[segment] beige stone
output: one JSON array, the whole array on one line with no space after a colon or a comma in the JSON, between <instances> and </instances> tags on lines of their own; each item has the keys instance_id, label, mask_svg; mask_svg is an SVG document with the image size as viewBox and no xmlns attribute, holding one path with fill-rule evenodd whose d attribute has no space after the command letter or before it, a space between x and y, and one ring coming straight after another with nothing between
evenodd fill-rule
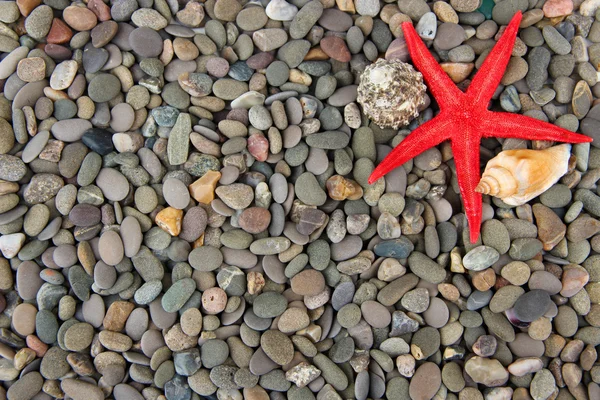
<instances>
[{"instance_id":1,"label":"beige stone","mask_svg":"<svg viewBox=\"0 0 600 400\"><path fill-rule=\"evenodd\" d=\"M193 198L197 201L204 204L210 204L214 199L215 189L219 180L221 177L221 172L209 170L208 172L189 186L190 193Z\"/></svg>"}]
</instances>

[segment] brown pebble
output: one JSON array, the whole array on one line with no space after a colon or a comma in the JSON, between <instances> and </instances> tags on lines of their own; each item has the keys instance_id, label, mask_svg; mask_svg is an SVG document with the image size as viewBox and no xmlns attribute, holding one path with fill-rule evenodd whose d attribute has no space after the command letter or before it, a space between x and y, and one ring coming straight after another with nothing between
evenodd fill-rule
<instances>
[{"instance_id":1,"label":"brown pebble","mask_svg":"<svg viewBox=\"0 0 600 400\"><path fill-rule=\"evenodd\" d=\"M300 295L307 296L314 296L320 293L324 290L325 286L325 280L321 272L313 269L307 269L295 275L291 280L291 287L293 292Z\"/></svg>"},{"instance_id":2,"label":"brown pebble","mask_svg":"<svg viewBox=\"0 0 600 400\"><path fill-rule=\"evenodd\" d=\"M46 66L44 59L40 57L32 57L30 58L26 58L19 61L17 69L17 74L20 79L26 82L31 82L40 81L45 78Z\"/></svg>"},{"instance_id":3,"label":"brown pebble","mask_svg":"<svg viewBox=\"0 0 600 400\"><path fill-rule=\"evenodd\" d=\"M132 303L124 301L114 301L110 306L107 311L103 321L103 325L104 329L118 332L122 331L124 327L128 317L135 307L136 306Z\"/></svg>"},{"instance_id":4,"label":"brown pebble","mask_svg":"<svg viewBox=\"0 0 600 400\"><path fill-rule=\"evenodd\" d=\"M459 83L465 80L473 70L475 65L472 63L461 63L445 62L440 64L443 70L449 75L453 82Z\"/></svg>"},{"instance_id":5,"label":"brown pebble","mask_svg":"<svg viewBox=\"0 0 600 400\"><path fill-rule=\"evenodd\" d=\"M46 39L47 43L56 44L61 44L68 43L71 39L73 35L72 31L67 24L58 18L54 18L50 31Z\"/></svg>"},{"instance_id":6,"label":"brown pebble","mask_svg":"<svg viewBox=\"0 0 600 400\"><path fill-rule=\"evenodd\" d=\"M26 347L27 348L20 349L14 356L13 362L14 366L17 370L21 370L35 359L37 355L34 350ZM5 357L8 358L10 357Z\"/></svg>"},{"instance_id":7,"label":"brown pebble","mask_svg":"<svg viewBox=\"0 0 600 400\"><path fill-rule=\"evenodd\" d=\"M410 398L413 400L427 400L432 399L437 392L441 384L441 373L439 367L435 364L431 362L425 362L417 369L410 382L409 389Z\"/></svg>"},{"instance_id":8,"label":"brown pebble","mask_svg":"<svg viewBox=\"0 0 600 400\"><path fill-rule=\"evenodd\" d=\"M87 4L88 8L97 16L98 20L103 21L107 21L111 19L110 8L101 0L89 0Z\"/></svg>"},{"instance_id":9,"label":"brown pebble","mask_svg":"<svg viewBox=\"0 0 600 400\"><path fill-rule=\"evenodd\" d=\"M247 287L248 293L252 295L260 293L265 285L265 280L263 274L259 272L254 271L250 271L247 275Z\"/></svg>"},{"instance_id":10,"label":"brown pebble","mask_svg":"<svg viewBox=\"0 0 600 400\"><path fill-rule=\"evenodd\" d=\"M23 336L27 336L35 332L35 321L37 310L35 306L31 304L27 303L22 303L17 306L14 310L13 314L12 325L15 332Z\"/></svg>"},{"instance_id":11,"label":"brown pebble","mask_svg":"<svg viewBox=\"0 0 600 400\"><path fill-rule=\"evenodd\" d=\"M92 11L87 8L76 6L69 6L63 10L63 18L66 23L72 28L78 31L85 31L90 30L96 26L97 22L97 17Z\"/></svg>"},{"instance_id":12,"label":"brown pebble","mask_svg":"<svg viewBox=\"0 0 600 400\"><path fill-rule=\"evenodd\" d=\"M477 290L481 291L485 291L491 289L495 284L497 278L495 272L491 267L487 269L482 271L475 272L472 276L472 281L473 285Z\"/></svg>"},{"instance_id":13,"label":"brown pebble","mask_svg":"<svg viewBox=\"0 0 600 400\"><path fill-rule=\"evenodd\" d=\"M244 210L241 214L238 221L241 228L245 231L252 234L257 234L266 230L271 222L271 216L270 211L266 209L261 207L251 207Z\"/></svg>"},{"instance_id":14,"label":"brown pebble","mask_svg":"<svg viewBox=\"0 0 600 400\"><path fill-rule=\"evenodd\" d=\"M40 340L37 336L33 335L28 335L26 338L26 343L28 347L35 351L36 355L38 358L42 358L48 349L48 346Z\"/></svg>"},{"instance_id":15,"label":"brown pebble","mask_svg":"<svg viewBox=\"0 0 600 400\"><path fill-rule=\"evenodd\" d=\"M17 0L16 3L18 7L21 14L25 17L26 17L38 6L43 2L40 0Z\"/></svg>"},{"instance_id":16,"label":"brown pebble","mask_svg":"<svg viewBox=\"0 0 600 400\"><path fill-rule=\"evenodd\" d=\"M349 62L351 59L351 55L345 42L342 38L335 36L328 36L321 39L320 44L321 49L330 57L338 61L343 62Z\"/></svg>"}]
</instances>

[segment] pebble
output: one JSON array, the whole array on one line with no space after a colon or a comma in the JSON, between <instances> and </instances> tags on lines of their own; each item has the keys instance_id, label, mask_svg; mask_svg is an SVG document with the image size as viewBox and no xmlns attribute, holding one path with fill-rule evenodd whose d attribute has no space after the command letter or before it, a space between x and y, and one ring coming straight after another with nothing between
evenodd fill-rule
<instances>
[{"instance_id":1,"label":"pebble","mask_svg":"<svg viewBox=\"0 0 600 400\"><path fill-rule=\"evenodd\" d=\"M441 372L438 366L431 362L425 362L416 371L410 382L409 391L410 397L414 399L422 399L433 398L433 397L441 386Z\"/></svg>"},{"instance_id":2,"label":"pebble","mask_svg":"<svg viewBox=\"0 0 600 400\"><path fill-rule=\"evenodd\" d=\"M269 3L265 9L266 15L271 19L277 21L289 21L293 20L295 16L298 12L298 8L294 5L289 3L284 0L276 0Z\"/></svg>"},{"instance_id":3,"label":"pebble","mask_svg":"<svg viewBox=\"0 0 600 400\"><path fill-rule=\"evenodd\" d=\"M475 356L468 361L465 365L465 371L474 382L481 383L488 386L502 386L508 379L509 375L507 371L498 360L479 357Z\"/></svg>"},{"instance_id":4,"label":"pebble","mask_svg":"<svg viewBox=\"0 0 600 400\"><path fill-rule=\"evenodd\" d=\"M537 290L532 290L524 294L518 298L514 306L514 312L516 317L520 320L526 322L530 322L535 320L544 314L550 304L550 298L546 291L535 289Z\"/></svg>"},{"instance_id":5,"label":"pebble","mask_svg":"<svg viewBox=\"0 0 600 400\"><path fill-rule=\"evenodd\" d=\"M494 248L486 246L480 246L475 248L465 255L463 259L463 263L464 267L470 270L476 271L480 271L493 265L499 258L499 254Z\"/></svg>"},{"instance_id":6,"label":"pebble","mask_svg":"<svg viewBox=\"0 0 600 400\"><path fill-rule=\"evenodd\" d=\"M294 353L293 345L290 339L284 334L280 332L272 330L269 330L262 334L260 340L261 346L266 355L274 362L279 365L283 365L287 364L292 360Z\"/></svg>"}]
</instances>

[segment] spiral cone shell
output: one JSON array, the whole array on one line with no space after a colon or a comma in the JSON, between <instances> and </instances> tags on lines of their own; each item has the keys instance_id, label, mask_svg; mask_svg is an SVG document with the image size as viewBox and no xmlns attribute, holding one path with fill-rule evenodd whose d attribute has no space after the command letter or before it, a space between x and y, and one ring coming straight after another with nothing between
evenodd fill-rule
<instances>
[{"instance_id":1,"label":"spiral cone shell","mask_svg":"<svg viewBox=\"0 0 600 400\"><path fill-rule=\"evenodd\" d=\"M542 150L521 149L502 151L487 163L485 170L479 183L475 190L480 193L492 195L500 198L507 204L515 206L524 204L544 192L557 182L567 171L571 146L567 144L563 144Z\"/></svg>"}]
</instances>

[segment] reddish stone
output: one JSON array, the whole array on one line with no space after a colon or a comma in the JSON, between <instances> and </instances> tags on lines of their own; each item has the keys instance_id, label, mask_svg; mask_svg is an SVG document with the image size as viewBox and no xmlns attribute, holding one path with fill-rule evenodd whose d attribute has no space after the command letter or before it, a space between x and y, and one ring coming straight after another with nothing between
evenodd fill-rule
<instances>
[{"instance_id":1,"label":"reddish stone","mask_svg":"<svg viewBox=\"0 0 600 400\"><path fill-rule=\"evenodd\" d=\"M248 150L255 159L259 161L264 161L268 158L269 144L268 140L261 134L255 133L248 138L247 145Z\"/></svg>"},{"instance_id":2,"label":"reddish stone","mask_svg":"<svg viewBox=\"0 0 600 400\"><path fill-rule=\"evenodd\" d=\"M496 280L494 285L494 289L497 290L501 289L503 287L510 285L510 283L508 280L501 276L496 276Z\"/></svg>"},{"instance_id":3,"label":"reddish stone","mask_svg":"<svg viewBox=\"0 0 600 400\"><path fill-rule=\"evenodd\" d=\"M271 216L270 211L266 209L261 207L252 207L244 210L241 214L238 221L241 228L248 233L257 234L266 230L269 225L271 220Z\"/></svg>"},{"instance_id":4,"label":"reddish stone","mask_svg":"<svg viewBox=\"0 0 600 400\"><path fill-rule=\"evenodd\" d=\"M313 269L307 269L295 275L290 282L292 291L298 295L307 296L316 296L324 290L326 282L322 273Z\"/></svg>"},{"instance_id":5,"label":"reddish stone","mask_svg":"<svg viewBox=\"0 0 600 400\"><path fill-rule=\"evenodd\" d=\"M71 39L73 35L72 31L67 24L58 18L54 18L52 25L47 37L47 43L56 44L61 44L68 43Z\"/></svg>"},{"instance_id":6,"label":"reddish stone","mask_svg":"<svg viewBox=\"0 0 600 400\"><path fill-rule=\"evenodd\" d=\"M28 347L32 349L36 353L37 357L42 358L45 354L48 349L48 346L41 341L37 336L33 335L28 335L26 338L26 343Z\"/></svg>"},{"instance_id":7,"label":"reddish stone","mask_svg":"<svg viewBox=\"0 0 600 400\"><path fill-rule=\"evenodd\" d=\"M98 20L103 21L101 22L107 21L111 19L111 15L109 6L105 4L102 0L90 0L88 3L88 8L97 16Z\"/></svg>"},{"instance_id":8,"label":"reddish stone","mask_svg":"<svg viewBox=\"0 0 600 400\"><path fill-rule=\"evenodd\" d=\"M349 62L351 59L351 55L344 40L342 38L335 36L329 36L321 39L320 44L321 49L330 57L338 61L343 62Z\"/></svg>"},{"instance_id":9,"label":"reddish stone","mask_svg":"<svg viewBox=\"0 0 600 400\"><path fill-rule=\"evenodd\" d=\"M17 0L16 3L19 9L21 14L26 17L30 14L32 10L41 4L41 0Z\"/></svg>"},{"instance_id":10,"label":"reddish stone","mask_svg":"<svg viewBox=\"0 0 600 400\"><path fill-rule=\"evenodd\" d=\"M578 293L589 281L589 274L587 270L580 266L574 264L570 264L563 269L562 280L562 289L559 295L566 297L571 297Z\"/></svg>"},{"instance_id":11,"label":"reddish stone","mask_svg":"<svg viewBox=\"0 0 600 400\"><path fill-rule=\"evenodd\" d=\"M274 56L270 53L265 52L261 52L252 56L246 60L247 66L251 68L256 70L263 69L269 66L274 59Z\"/></svg>"},{"instance_id":12,"label":"reddish stone","mask_svg":"<svg viewBox=\"0 0 600 400\"><path fill-rule=\"evenodd\" d=\"M547 0L543 7L544 17L551 18L565 16L571 14L573 11L574 6L572 0Z\"/></svg>"},{"instance_id":13,"label":"reddish stone","mask_svg":"<svg viewBox=\"0 0 600 400\"><path fill-rule=\"evenodd\" d=\"M97 19L96 15L92 11L87 8L76 6L70 6L65 8L63 12L63 18L68 25L72 28L78 31L85 31L90 30L95 27L97 23Z\"/></svg>"}]
</instances>

